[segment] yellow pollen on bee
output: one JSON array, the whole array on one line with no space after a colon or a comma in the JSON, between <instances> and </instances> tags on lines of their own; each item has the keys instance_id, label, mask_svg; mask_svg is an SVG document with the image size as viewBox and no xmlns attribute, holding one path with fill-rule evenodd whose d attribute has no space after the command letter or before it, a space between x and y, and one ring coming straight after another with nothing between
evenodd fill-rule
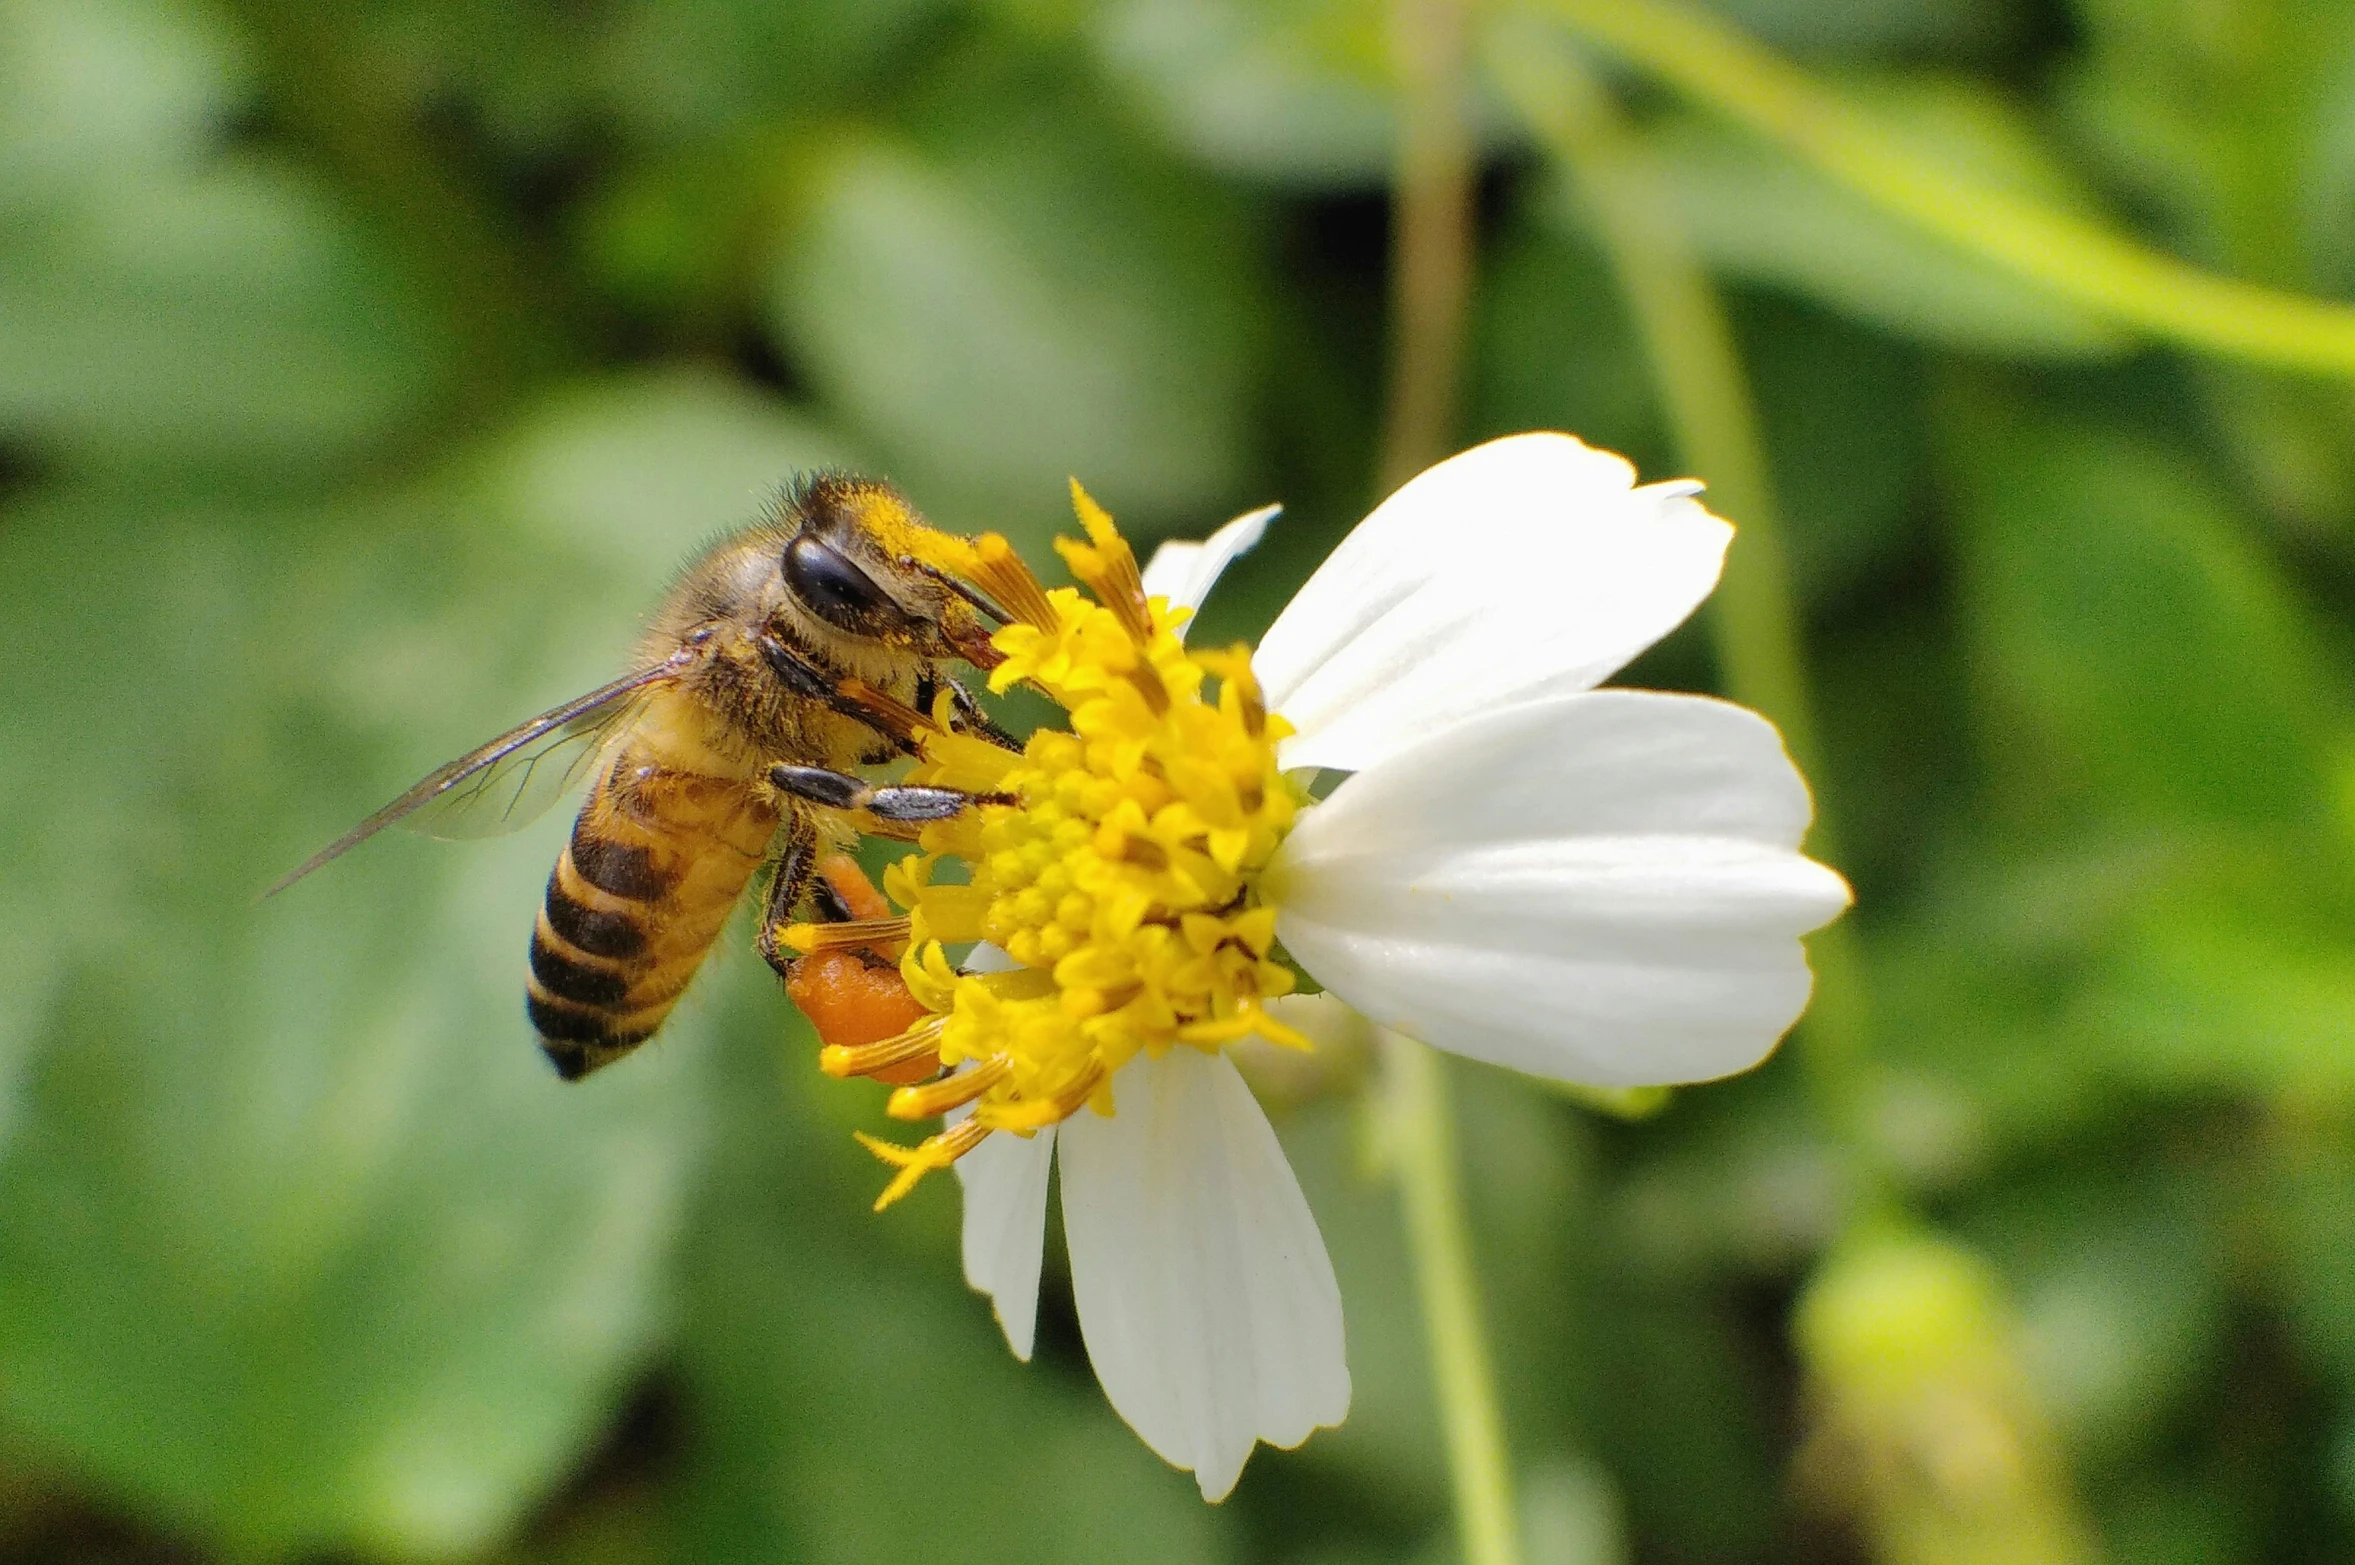
<instances>
[{"instance_id":1,"label":"yellow pollen on bee","mask_svg":"<svg viewBox=\"0 0 2355 1565\"><path fill-rule=\"evenodd\" d=\"M910 992L938 1021L938 1055L949 1075L894 1092L888 1112L912 1120L970 1104L966 1119L913 1148L860 1139L896 1169L884 1205L997 1130L1026 1135L1087 1109L1114 1113L1112 1078L1132 1058L1187 1047L1214 1053L1252 1034L1298 1049L1309 1041L1267 1014L1266 1001L1292 992L1296 976L1275 954L1274 911L1260 899L1257 879L1309 800L1277 767L1276 746L1292 729L1266 710L1244 648L1189 653L1176 634L1190 612L1146 596L1134 554L1107 514L1074 483L1074 503L1087 537L1056 546L1085 589L1043 589L1000 540L977 543L981 582L1016 618L991 638L1003 660L988 676L996 692L1024 682L1062 705L1069 726L1036 731L1019 755L954 732L928 735L911 781L1000 798L922 828L918 850L886 872L884 890L908 912L912 939L900 968ZM948 960L945 945L986 939L1015 964L1002 972L963 972ZM935 878L957 863L963 878Z\"/></svg>"}]
</instances>

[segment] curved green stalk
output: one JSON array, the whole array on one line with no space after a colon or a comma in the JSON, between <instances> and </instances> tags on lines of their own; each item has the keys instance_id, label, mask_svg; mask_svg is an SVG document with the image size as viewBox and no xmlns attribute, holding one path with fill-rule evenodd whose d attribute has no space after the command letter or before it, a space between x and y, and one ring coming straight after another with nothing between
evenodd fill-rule
<instances>
[{"instance_id":1,"label":"curved green stalk","mask_svg":"<svg viewBox=\"0 0 2355 1565\"><path fill-rule=\"evenodd\" d=\"M1841 1237L1803 1294L1795 1336L1817 1405L1815 1438L1859 1448L1859 1469L1869 1474L1860 1512L1882 1557L2081 1562L2093 1557L2059 1457L2019 1399L2020 1371L1992 1277L1968 1250L1915 1229L1867 1120L1870 1074L1863 971L1844 921L1810 938L1819 985L1800 1045L1815 1109L1846 1158L1854 1193ZM1813 713L1767 461L1737 350L1718 295L1648 177L1641 149L1610 98L1557 36L1512 36L1494 54L1494 74L1576 183L1630 306L1685 459L1711 479L1712 501L1741 524L1717 597L1717 643L1731 693L1775 716L1802 762L1815 755ZM1959 1485L1937 1453L1964 1428L1994 1431L2020 1459ZM1830 855L1820 820L1816 851Z\"/></svg>"},{"instance_id":2,"label":"curved green stalk","mask_svg":"<svg viewBox=\"0 0 2355 1565\"><path fill-rule=\"evenodd\" d=\"M1400 1190L1408 1247L1421 1305L1466 1565L1518 1565L1520 1556L1506 1443L1484 1331L1460 1187L1453 1119L1444 1059L1425 1045L1394 1033L1382 1032L1383 1146Z\"/></svg>"},{"instance_id":3,"label":"curved green stalk","mask_svg":"<svg viewBox=\"0 0 2355 1565\"><path fill-rule=\"evenodd\" d=\"M1394 189L1391 358L1380 467L1386 489L1447 454L1453 444L1474 244L1474 145L1466 112L1470 12L1466 0L1394 0L1393 40L1400 77L1401 124ZM1443 1061L1421 1043L1384 1033L1381 1115L1422 1308L1465 1565L1520 1565L1509 1458L1482 1326L1471 1250L1457 1173L1455 1134Z\"/></svg>"},{"instance_id":4,"label":"curved green stalk","mask_svg":"<svg viewBox=\"0 0 2355 1565\"><path fill-rule=\"evenodd\" d=\"M1785 148L1877 204L2121 324L2189 347L2287 370L2355 378L2355 307L2262 287L2208 272L2085 219L1912 156L1871 118L1785 60L1698 10L1669 0L1537 0L1544 10L1635 67Z\"/></svg>"}]
</instances>

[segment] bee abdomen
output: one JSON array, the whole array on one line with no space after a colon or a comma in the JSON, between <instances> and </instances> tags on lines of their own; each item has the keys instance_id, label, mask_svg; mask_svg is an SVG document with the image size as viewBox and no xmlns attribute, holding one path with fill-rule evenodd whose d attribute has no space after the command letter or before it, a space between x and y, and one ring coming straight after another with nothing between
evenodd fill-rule
<instances>
[{"instance_id":1,"label":"bee abdomen","mask_svg":"<svg viewBox=\"0 0 2355 1565\"><path fill-rule=\"evenodd\" d=\"M528 1014L560 1076L574 1081L652 1037L691 981L755 867L773 819L762 812L682 808L688 800L631 798L632 809L618 808L611 778L591 795L551 876L533 936L526 999Z\"/></svg>"}]
</instances>

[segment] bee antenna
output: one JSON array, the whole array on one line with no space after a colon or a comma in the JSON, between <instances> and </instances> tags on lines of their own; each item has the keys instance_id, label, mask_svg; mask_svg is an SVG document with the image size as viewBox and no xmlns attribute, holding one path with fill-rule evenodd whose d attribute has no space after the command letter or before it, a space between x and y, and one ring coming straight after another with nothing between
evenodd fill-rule
<instances>
[{"instance_id":1,"label":"bee antenna","mask_svg":"<svg viewBox=\"0 0 2355 1565\"><path fill-rule=\"evenodd\" d=\"M963 599L985 617L993 620L1000 626L1012 623L1014 617L973 586L926 562L909 557L902 557L901 564L933 579Z\"/></svg>"}]
</instances>

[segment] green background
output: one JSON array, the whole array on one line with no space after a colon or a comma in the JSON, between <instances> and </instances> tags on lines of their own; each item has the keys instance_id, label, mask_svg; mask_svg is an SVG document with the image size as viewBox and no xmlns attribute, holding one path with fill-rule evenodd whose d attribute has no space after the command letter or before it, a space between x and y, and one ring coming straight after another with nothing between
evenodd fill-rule
<instances>
[{"instance_id":1,"label":"green background","mask_svg":"<svg viewBox=\"0 0 2355 1565\"><path fill-rule=\"evenodd\" d=\"M1287 515L1208 612L1209 636L1251 635L1374 496L1395 92L1381 6L1310 0L392 0L367 6L0 0L0 1556L31 1561L1431 1561L1452 1557L1445 1473L1392 1189L1368 1171L1360 1100L1341 1074L1277 1115L1340 1269L1358 1393L1347 1426L1254 1462L1215 1511L1128 1435L1095 1389L1054 1259L1034 1365L1016 1365L958 1270L951 1180L872 1217L874 1092L830 1083L741 924L657 1045L572 1089L535 1052L518 1003L528 924L564 822L460 847L390 836L266 905L259 888L434 763L613 672L671 568L795 469L838 461L893 475L937 522L1044 547L1076 473L1143 543L1279 498ZM1900 223L1785 155L1637 85L1629 93L1653 182L1725 287L1790 533L1827 759L1814 783L1841 832L1874 1001L1868 1123L1914 1204L1993 1267L2025 1385L2104 1549L2120 1561L2335 1560L2355 1556L2355 644L2355 395L2167 350ZM1760 1071L1625 1123L1496 1072L1458 1072L1467 1182L1532 1564L1861 1559L1867 1546L1794 1461L1816 1406L1790 1346L1792 1302L1840 1220L1839 1163L1800 1087L1800 1044ZM2355 6L2273 0L1725 0L1719 13L1883 115L1919 156L2124 227L2217 271L2326 296L2355 295ZM1483 96L1479 244L1462 437L1557 426L1678 473L1646 365L1582 208L1500 102ZM1647 656L1630 681L1707 690L1718 678L1703 625Z\"/></svg>"}]
</instances>

